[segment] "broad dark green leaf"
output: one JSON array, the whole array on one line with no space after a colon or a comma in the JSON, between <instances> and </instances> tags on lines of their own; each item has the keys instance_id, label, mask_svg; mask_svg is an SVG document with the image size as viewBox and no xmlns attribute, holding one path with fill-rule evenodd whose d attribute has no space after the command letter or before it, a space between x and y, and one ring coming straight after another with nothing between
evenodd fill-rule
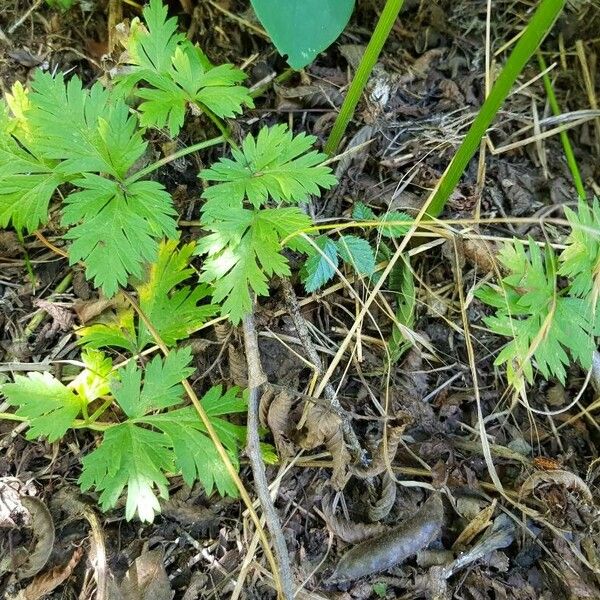
<instances>
[{"instance_id":1,"label":"broad dark green leaf","mask_svg":"<svg viewBox=\"0 0 600 600\"><path fill-rule=\"evenodd\" d=\"M317 55L328 47L339 37L349 20L354 8L354 0L251 0L254 9L260 21L268 33L280 54L288 56L288 63L295 69L300 69L312 62Z\"/></svg>"}]
</instances>

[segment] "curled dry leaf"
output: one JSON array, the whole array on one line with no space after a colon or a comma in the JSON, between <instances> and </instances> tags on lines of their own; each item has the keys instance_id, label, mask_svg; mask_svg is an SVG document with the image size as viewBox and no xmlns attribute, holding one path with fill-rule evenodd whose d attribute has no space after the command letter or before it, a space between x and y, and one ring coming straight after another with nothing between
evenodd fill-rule
<instances>
[{"instance_id":1,"label":"curled dry leaf","mask_svg":"<svg viewBox=\"0 0 600 600\"><path fill-rule=\"evenodd\" d=\"M491 504L479 512L467 525L455 541L453 545L453 549L457 549L467 545L477 535L482 531L489 526L497 502L495 498Z\"/></svg>"},{"instance_id":2,"label":"curled dry leaf","mask_svg":"<svg viewBox=\"0 0 600 600\"><path fill-rule=\"evenodd\" d=\"M443 577L448 578L455 573L470 564L499 549L505 548L511 544L515 538L515 527L510 518L504 514L500 514L494 521L492 526L471 549L466 552L461 553L451 564L444 568Z\"/></svg>"},{"instance_id":3,"label":"curled dry leaf","mask_svg":"<svg viewBox=\"0 0 600 600\"><path fill-rule=\"evenodd\" d=\"M534 473L525 480L521 487L520 492L521 496L526 496L532 493L539 484L548 483L555 484L580 493L583 498L589 503L593 503L593 496L587 484L577 475L571 472L563 470L547 470L545 471L539 471Z\"/></svg>"},{"instance_id":4,"label":"curled dry leaf","mask_svg":"<svg viewBox=\"0 0 600 600\"><path fill-rule=\"evenodd\" d=\"M406 427L406 423L400 426L387 428L387 444L385 435L380 442L370 464L366 466L358 465L351 465L352 473L363 478L374 477L384 472L393 461L395 457L402 435Z\"/></svg>"},{"instance_id":5,"label":"curled dry leaf","mask_svg":"<svg viewBox=\"0 0 600 600\"><path fill-rule=\"evenodd\" d=\"M311 450L321 445L325 446L332 456L333 468L331 482L335 489L341 490L345 486L347 478L346 472L350 459L350 455L346 447L343 436L341 418L333 412L320 404L311 404L308 409L306 420L306 434L300 445L305 449Z\"/></svg>"},{"instance_id":6,"label":"curled dry leaf","mask_svg":"<svg viewBox=\"0 0 600 600\"><path fill-rule=\"evenodd\" d=\"M66 564L58 566L42 574L36 576L33 580L14 600L40 600L44 598L60 585L68 579L84 554L84 548L80 547L75 549L70 560Z\"/></svg>"},{"instance_id":7,"label":"curled dry leaf","mask_svg":"<svg viewBox=\"0 0 600 600\"><path fill-rule=\"evenodd\" d=\"M370 504L368 508L367 513L369 520L373 522L379 521L386 517L390 512L395 502L397 489L395 480L388 472L384 472L382 479L382 485L381 494L379 498L374 504Z\"/></svg>"},{"instance_id":8,"label":"curled dry leaf","mask_svg":"<svg viewBox=\"0 0 600 600\"><path fill-rule=\"evenodd\" d=\"M378 572L384 571L399 564L429 545L440 533L444 518L442 499L438 493L434 493L421 507L414 515L399 526L388 531L382 535L359 544L346 553L339 562L331 578L331 582L350 581Z\"/></svg>"},{"instance_id":9,"label":"curled dry leaf","mask_svg":"<svg viewBox=\"0 0 600 600\"><path fill-rule=\"evenodd\" d=\"M354 522L339 518L335 515L328 497L323 500L322 510L323 516L328 527L336 537L348 543L356 544L382 534L386 531L387 527L378 523L370 523L370 524Z\"/></svg>"},{"instance_id":10,"label":"curled dry leaf","mask_svg":"<svg viewBox=\"0 0 600 600\"><path fill-rule=\"evenodd\" d=\"M20 499L23 505L29 513L31 518L31 526L35 540L35 545L28 553L26 561L20 564L15 573L19 579L24 579L35 576L46 564L53 549L55 537L55 529L52 517L46 505L40 500L33 497L25 496Z\"/></svg>"},{"instance_id":11,"label":"curled dry leaf","mask_svg":"<svg viewBox=\"0 0 600 600\"><path fill-rule=\"evenodd\" d=\"M230 378L234 385L243 388L248 387L248 369L245 356L234 344L229 343L227 348L228 352L229 370Z\"/></svg>"},{"instance_id":12,"label":"curled dry leaf","mask_svg":"<svg viewBox=\"0 0 600 600\"><path fill-rule=\"evenodd\" d=\"M85 325L105 312L110 309L116 308L119 301L119 296L108 299L104 297L91 299L92 300L78 300L73 303L73 308L80 322Z\"/></svg>"},{"instance_id":13,"label":"curled dry leaf","mask_svg":"<svg viewBox=\"0 0 600 600\"><path fill-rule=\"evenodd\" d=\"M269 407L267 415L267 423L272 433L277 452L282 459L290 458L293 454L293 449L286 438L286 434L289 424L289 416L293 400L292 395L284 391L280 391L273 399Z\"/></svg>"},{"instance_id":14,"label":"curled dry leaf","mask_svg":"<svg viewBox=\"0 0 600 600\"><path fill-rule=\"evenodd\" d=\"M158 550L144 551L133 563L127 573L120 586L120 595L123 600L172 600L174 593L171 589L169 579L164 566L164 557L162 551Z\"/></svg>"},{"instance_id":15,"label":"curled dry leaf","mask_svg":"<svg viewBox=\"0 0 600 600\"><path fill-rule=\"evenodd\" d=\"M268 413L270 405L273 400L274 396L274 392L267 387L260 397L259 404L259 418L261 426L266 427L267 425Z\"/></svg>"}]
</instances>

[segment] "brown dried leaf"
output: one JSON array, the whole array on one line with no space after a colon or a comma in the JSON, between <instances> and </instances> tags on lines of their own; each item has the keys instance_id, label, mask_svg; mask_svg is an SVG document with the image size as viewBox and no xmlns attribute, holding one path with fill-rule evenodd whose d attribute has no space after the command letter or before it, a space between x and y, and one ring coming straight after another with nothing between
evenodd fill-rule
<instances>
[{"instance_id":1,"label":"brown dried leaf","mask_svg":"<svg viewBox=\"0 0 600 600\"><path fill-rule=\"evenodd\" d=\"M83 548L80 547L75 550L71 558L66 564L58 566L41 575L37 575L29 585L23 590L20 593L16 600L40 600L50 593L68 579L84 554Z\"/></svg>"},{"instance_id":2,"label":"brown dried leaf","mask_svg":"<svg viewBox=\"0 0 600 600\"><path fill-rule=\"evenodd\" d=\"M332 456L333 468L331 482L335 489L341 490L345 486L347 479L346 469L350 461L350 455L346 447L343 436L341 418L329 409L320 404L311 404L308 409L306 419L306 434L300 445L305 449L311 450L321 445L325 446Z\"/></svg>"},{"instance_id":3,"label":"brown dried leaf","mask_svg":"<svg viewBox=\"0 0 600 600\"><path fill-rule=\"evenodd\" d=\"M73 308L80 322L85 325L90 321L94 319L109 309L116 308L119 303L117 297L109 299L103 297L90 300L78 300L73 303Z\"/></svg>"},{"instance_id":4,"label":"brown dried leaf","mask_svg":"<svg viewBox=\"0 0 600 600\"><path fill-rule=\"evenodd\" d=\"M228 354L230 378L235 385L243 388L248 387L248 369L245 356L235 345L230 343L228 346Z\"/></svg>"},{"instance_id":5,"label":"brown dried leaf","mask_svg":"<svg viewBox=\"0 0 600 600\"><path fill-rule=\"evenodd\" d=\"M22 504L20 491L22 484L17 478L0 478L0 529L4 528L11 529L29 523L29 514Z\"/></svg>"},{"instance_id":6,"label":"brown dried leaf","mask_svg":"<svg viewBox=\"0 0 600 600\"><path fill-rule=\"evenodd\" d=\"M269 407L274 397L274 393L271 389L267 388L263 393L259 401L259 416L260 424L264 427L268 426L267 425Z\"/></svg>"},{"instance_id":7,"label":"brown dried leaf","mask_svg":"<svg viewBox=\"0 0 600 600\"><path fill-rule=\"evenodd\" d=\"M70 329L73 322L73 315L68 309L56 303L42 299L34 300L34 305L42 309L50 315L53 321L53 325L60 331L67 331Z\"/></svg>"},{"instance_id":8,"label":"brown dried leaf","mask_svg":"<svg viewBox=\"0 0 600 600\"><path fill-rule=\"evenodd\" d=\"M387 444L384 437L380 442L374 454L373 459L368 466L356 465L351 465L351 469L354 474L363 478L374 477L383 473L394 460L401 438L406 426L404 423L400 426L388 428L387 435Z\"/></svg>"},{"instance_id":9,"label":"brown dried leaf","mask_svg":"<svg viewBox=\"0 0 600 600\"><path fill-rule=\"evenodd\" d=\"M46 505L40 500L33 497L25 496L20 500L29 513L31 518L31 526L36 542L34 547L29 553L27 560L22 564L18 568L15 572L19 579L24 579L35 576L46 564L51 554L55 538L55 530L52 517Z\"/></svg>"},{"instance_id":10,"label":"brown dried leaf","mask_svg":"<svg viewBox=\"0 0 600 600\"><path fill-rule=\"evenodd\" d=\"M291 457L294 453L293 448L287 439L286 434L289 424L289 415L292 405L293 398L291 394L281 390L274 398L269 407L267 417L267 423L273 435L274 442L279 456L284 459Z\"/></svg>"},{"instance_id":11,"label":"brown dried leaf","mask_svg":"<svg viewBox=\"0 0 600 600\"><path fill-rule=\"evenodd\" d=\"M392 478L388 472L384 472L382 480L382 488L381 495L375 504L369 505L367 512L369 520L373 522L379 521L385 518L390 512L395 502L397 489L396 485L396 481Z\"/></svg>"},{"instance_id":12,"label":"brown dried leaf","mask_svg":"<svg viewBox=\"0 0 600 600\"><path fill-rule=\"evenodd\" d=\"M494 499L491 504L482 510L470 521L457 538L452 547L453 549L457 549L466 546L473 538L490 525L492 516L496 506L497 501Z\"/></svg>"},{"instance_id":13,"label":"brown dried leaf","mask_svg":"<svg viewBox=\"0 0 600 600\"><path fill-rule=\"evenodd\" d=\"M578 476L571 472L563 470L551 470L547 471L539 471L534 473L525 480L521 487L520 493L523 497L533 492L538 485L545 483L550 483L562 486L568 489L580 492L584 499L590 503L593 503L593 496L587 484Z\"/></svg>"},{"instance_id":14,"label":"brown dried leaf","mask_svg":"<svg viewBox=\"0 0 600 600\"><path fill-rule=\"evenodd\" d=\"M123 600L171 600L175 594L171 589L168 577L164 565L163 554L161 550L144 551L133 563L127 573L120 586L120 592Z\"/></svg>"},{"instance_id":15,"label":"brown dried leaf","mask_svg":"<svg viewBox=\"0 0 600 600\"><path fill-rule=\"evenodd\" d=\"M23 247L18 238L15 232L9 231L0 231L0 256L7 258L11 258L18 255L23 251Z\"/></svg>"},{"instance_id":16,"label":"brown dried leaf","mask_svg":"<svg viewBox=\"0 0 600 600\"><path fill-rule=\"evenodd\" d=\"M348 543L356 544L384 533L387 527L379 523L360 523L338 518L333 512L331 504L328 497L323 499L322 513L328 528L331 530L336 537Z\"/></svg>"}]
</instances>

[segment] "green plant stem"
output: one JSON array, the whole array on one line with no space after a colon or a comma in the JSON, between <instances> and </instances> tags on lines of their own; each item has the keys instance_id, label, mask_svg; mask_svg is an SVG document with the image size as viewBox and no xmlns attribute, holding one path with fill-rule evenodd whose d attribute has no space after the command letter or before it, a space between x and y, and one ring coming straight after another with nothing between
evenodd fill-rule
<instances>
[{"instance_id":1,"label":"green plant stem","mask_svg":"<svg viewBox=\"0 0 600 600\"><path fill-rule=\"evenodd\" d=\"M73 422L72 429L78 429L85 428L97 431L104 431L115 425L110 423L89 423L80 419L78 419ZM0 420L4 420L22 422L29 423L29 419L13 413L4 412L0 412Z\"/></svg>"},{"instance_id":2,"label":"green plant stem","mask_svg":"<svg viewBox=\"0 0 600 600\"><path fill-rule=\"evenodd\" d=\"M108 408L113 402L112 397L104 400L103 404L89 417L86 420L88 425L92 424L97 421L97 420Z\"/></svg>"},{"instance_id":3,"label":"green plant stem","mask_svg":"<svg viewBox=\"0 0 600 600\"><path fill-rule=\"evenodd\" d=\"M232 147L237 149L237 145L233 139L232 139L230 130L226 123L219 117L209 109L203 105L200 105L201 110L205 113L206 116L210 119L220 132L227 143Z\"/></svg>"},{"instance_id":4,"label":"green plant stem","mask_svg":"<svg viewBox=\"0 0 600 600\"><path fill-rule=\"evenodd\" d=\"M253 98L258 98L264 94L275 84L283 83L291 78L294 73L296 73L295 69L288 68L278 75L271 81L265 84L250 92L250 96Z\"/></svg>"},{"instance_id":5,"label":"green plant stem","mask_svg":"<svg viewBox=\"0 0 600 600\"><path fill-rule=\"evenodd\" d=\"M566 0L542 0L510 55L504 67L495 82L487 98L481 107L459 148L445 172L426 212L425 218L434 218L440 214L474 154L478 151L480 142L505 99L509 94L513 85L531 57L551 29L556 19L562 10Z\"/></svg>"},{"instance_id":6,"label":"green plant stem","mask_svg":"<svg viewBox=\"0 0 600 600\"><path fill-rule=\"evenodd\" d=\"M357 105L371 73L377 61L394 23L402 7L404 0L387 0L374 31L354 76L324 148L325 153L333 155L336 151L354 114Z\"/></svg>"},{"instance_id":7,"label":"green plant stem","mask_svg":"<svg viewBox=\"0 0 600 600\"><path fill-rule=\"evenodd\" d=\"M583 199L587 198L584 186L574 153L567 131L561 131L560 136L566 160L579 198ZM558 103L549 74L545 72L547 68L546 63L541 53L538 51L537 55L540 68L543 73L543 80L549 104L553 114L556 116L560 116L562 112Z\"/></svg>"},{"instance_id":8,"label":"green plant stem","mask_svg":"<svg viewBox=\"0 0 600 600\"><path fill-rule=\"evenodd\" d=\"M227 141L224 135L219 136L182 149L159 160L136 172L125 180L125 184L130 184L135 182L165 165L191 153L202 150Z\"/></svg>"}]
</instances>

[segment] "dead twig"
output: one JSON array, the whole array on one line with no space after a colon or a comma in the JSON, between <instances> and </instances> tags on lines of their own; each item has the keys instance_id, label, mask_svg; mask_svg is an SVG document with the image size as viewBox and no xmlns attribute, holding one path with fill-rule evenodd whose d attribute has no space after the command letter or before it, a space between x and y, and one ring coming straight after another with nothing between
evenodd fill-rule
<instances>
[{"instance_id":1,"label":"dead twig","mask_svg":"<svg viewBox=\"0 0 600 600\"><path fill-rule=\"evenodd\" d=\"M254 315L250 313L243 320L244 339L248 369L248 392L247 442L246 449L253 474L255 489L261 505L266 523L272 537L273 548L279 564L281 591L285 600L293 600L295 587L286 544L279 518L270 495L266 472L260 449L259 426L259 408L260 388L266 381L261 362L254 319Z\"/></svg>"}]
</instances>

